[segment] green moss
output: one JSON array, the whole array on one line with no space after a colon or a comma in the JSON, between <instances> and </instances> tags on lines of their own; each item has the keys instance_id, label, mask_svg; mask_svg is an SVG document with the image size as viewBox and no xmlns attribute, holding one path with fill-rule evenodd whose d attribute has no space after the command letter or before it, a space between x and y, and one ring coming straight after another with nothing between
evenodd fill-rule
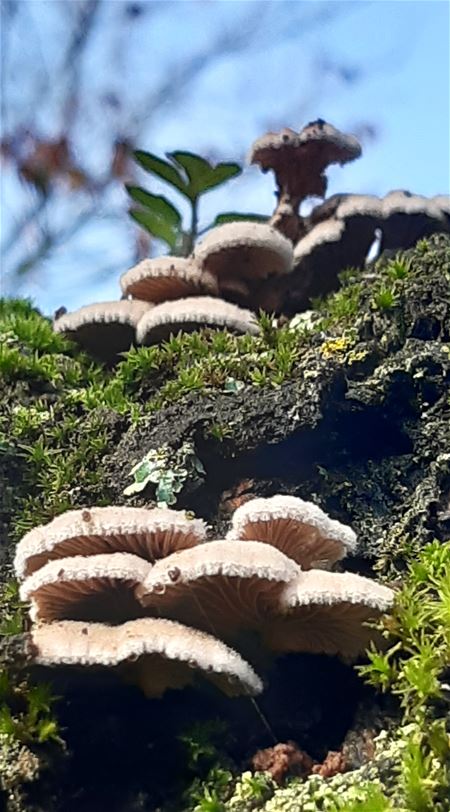
<instances>
[{"instance_id":1,"label":"green moss","mask_svg":"<svg viewBox=\"0 0 450 812\"><path fill-rule=\"evenodd\" d=\"M359 670L373 685L398 697L404 713L404 721L413 725L414 732L406 742L399 776L405 800L412 812L427 810L445 810L444 803L450 795L450 738L446 723L450 693L447 682L450 659L450 542L443 544L435 542L424 548L418 560L410 564L406 581L396 600L392 614L380 626L390 644L388 650L382 653L373 650L369 652L369 664Z\"/></svg>"}]
</instances>

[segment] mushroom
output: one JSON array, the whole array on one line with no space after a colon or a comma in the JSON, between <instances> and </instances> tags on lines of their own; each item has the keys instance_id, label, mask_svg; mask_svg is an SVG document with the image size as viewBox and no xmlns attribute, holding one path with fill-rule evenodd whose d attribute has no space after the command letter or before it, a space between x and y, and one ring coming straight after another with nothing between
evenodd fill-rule
<instances>
[{"instance_id":1,"label":"mushroom","mask_svg":"<svg viewBox=\"0 0 450 812\"><path fill-rule=\"evenodd\" d=\"M98 360L108 363L116 361L119 354L128 350L135 340L135 332L138 321L152 306L147 302L123 300L93 304L82 307L78 310L64 315L54 321L53 328L55 332L62 333L75 342L83 349Z\"/></svg>"},{"instance_id":2,"label":"mushroom","mask_svg":"<svg viewBox=\"0 0 450 812\"><path fill-rule=\"evenodd\" d=\"M185 512L159 508L150 509L128 507L108 506L69 511L55 518L47 524L35 528L28 532L17 545L14 563L16 575L20 580L30 575L51 560L71 556L121 552L128 552L152 562L173 552L203 542L206 537L206 526L203 520L187 518Z\"/></svg>"},{"instance_id":3,"label":"mushroom","mask_svg":"<svg viewBox=\"0 0 450 812\"><path fill-rule=\"evenodd\" d=\"M162 619L142 618L113 627L98 623L87 623L72 621L62 621L38 626L32 630L31 637L35 652L35 663L46 667L65 666L92 668L112 668L126 681L138 685L148 697L160 697L168 688L181 688L190 683L196 673L210 681L230 696L259 694L263 690L262 682L247 662L225 644L211 636L178 623Z\"/></svg>"},{"instance_id":4,"label":"mushroom","mask_svg":"<svg viewBox=\"0 0 450 812\"><path fill-rule=\"evenodd\" d=\"M450 229L450 195L436 195L429 200L434 204L438 206L444 217L446 221L447 227L448 232Z\"/></svg>"},{"instance_id":5,"label":"mushroom","mask_svg":"<svg viewBox=\"0 0 450 812\"><path fill-rule=\"evenodd\" d=\"M226 538L245 540L250 539L268 543L276 547L300 565L303 570L322 565L328 567L354 550L356 546L356 535L350 527L332 519L316 505L293 496L285 495L276 495L269 498L259 498L253 499L238 507L232 518L232 526Z\"/></svg>"},{"instance_id":6,"label":"mushroom","mask_svg":"<svg viewBox=\"0 0 450 812\"><path fill-rule=\"evenodd\" d=\"M381 250L401 248L405 249L411 247L418 240L436 232L437 231L448 231L448 223L444 209L440 203L434 200L402 190L395 190L386 195L382 200L382 221L380 225L382 230Z\"/></svg>"},{"instance_id":7,"label":"mushroom","mask_svg":"<svg viewBox=\"0 0 450 812\"><path fill-rule=\"evenodd\" d=\"M248 333L254 335L259 334L259 328L253 313L225 301L208 297L191 297L173 302L167 302L156 306L141 319L137 328L137 338L140 343L148 345L157 343L168 339L171 334L179 331L191 332L205 328L226 329L235 333Z\"/></svg>"},{"instance_id":8,"label":"mushroom","mask_svg":"<svg viewBox=\"0 0 450 812\"><path fill-rule=\"evenodd\" d=\"M154 303L158 303L190 296L203 295L218 295L217 279L207 271L199 268L191 260L180 257L165 256L154 259L147 259L142 261L122 275L120 279L121 288L124 295Z\"/></svg>"},{"instance_id":9,"label":"mushroom","mask_svg":"<svg viewBox=\"0 0 450 812\"><path fill-rule=\"evenodd\" d=\"M287 273L291 270L293 257L291 243L273 227L264 223L240 221L224 224L210 230L207 234L195 247L193 257L202 267L218 278L220 286L228 278L237 278L249 281Z\"/></svg>"},{"instance_id":10,"label":"mushroom","mask_svg":"<svg viewBox=\"0 0 450 812\"><path fill-rule=\"evenodd\" d=\"M394 594L392 590L369 579L352 573L336 573L319 570L311 570L301 573L287 584L280 594L277 615L267 620L262 628L262 640L268 648L279 653L294 652L324 653L330 655L338 655L346 659L353 659L363 652L373 638L379 635L365 624L376 619L381 613L387 611L393 602Z\"/></svg>"},{"instance_id":11,"label":"mushroom","mask_svg":"<svg viewBox=\"0 0 450 812\"><path fill-rule=\"evenodd\" d=\"M134 597L134 586L143 583L152 565L138 557L127 553L114 553L88 556L78 556L59 559L46 564L26 579L20 588L20 598L24 601L31 601L30 616L32 620L43 620L48 621L59 619L96 620L117 623L136 617L143 614L141 606Z\"/></svg>"},{"instance_id":12,"label":"mushroom","mask_svg":"<svg viewBox=\"0 0 450 812\"><path fill-rule=\"evenodd\" d=\"M271 546L254 541L243 542L227 540L218 540L173 554L155 564L142 586L137 587L136 596L145 608L161 615L182 621L226 639L232 638L238 630L259 628L269 607L278 606L278 596L285 583L291 580L301 571L296 563Z\"/></svg>"},{"instance_id":13,"label":"mushroom","mask_svg":"<svg viewBox=\"0 0 450 812\"><path fill-rule=\"evenodd\" d=\"M239 277L229 275L219 279L219 293L221 297L227 301L231 302L240 306L249 306L251 302L251 293L249 284Z\"/></svg>"},{"instance_id":14,"label":"mushroom","mask_svg":"<svg viewBox=\"0 0 450 812\"><path fill-rule=\"evenodd\" d=\"M304 225L298 213L300 204L306 197L314 195L324 197L328 183L323 172L328 165L336 163L341 165L361 156L361 146L355 137L343 133L321 119L307 125L298 133L291 129L285 129L278 133L268 133L254 142L250 155L250 162L260 165L264 173L270 169L274 171L278 188L278 204L270 222L295 243L304 232Z\"/></svg>"}]
</instances>

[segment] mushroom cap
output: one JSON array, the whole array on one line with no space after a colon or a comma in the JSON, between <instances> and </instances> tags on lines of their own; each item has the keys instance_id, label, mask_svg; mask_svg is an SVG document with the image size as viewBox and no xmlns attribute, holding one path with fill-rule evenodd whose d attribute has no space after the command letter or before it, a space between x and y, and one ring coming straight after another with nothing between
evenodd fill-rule
<instances>
[{"instance_id":1,"label":"mushroom cap","mask_svg":"<svg viewBox=\"0 0 450 812\"><path fill-rule=\"evenodd\" d=\"M433 204L438 206L445 216L446 218L450 218L450 195L446 195L442 194L443 195L436 195L429 199Z\"/></svg>"},{"instance_id":2,"label":"mushroom cap","mask_svg":"<svg viewBox=\"0 0 450 812\"><path fill-rule=\"evenodd\" d=\"M369 195L349 194L342 200L337 209L336 216L338 219L346 221L354 218L363 219L372 218L374 230L377 226L382 210L382 201L374 195Z\"/></svg>"},{"instance_id":3,"label":"mushroom cap","mask_svg":"<svg viewBox=\"0 0 450 812\"><path fill-rule=\"evenodd\" d=\"M119 354L128 350L135 340L135 332L138 321L152 306L147 302L122 300L115 302L106 302L87 305L71 313L65 314L53 322L53 328L55 332L64 334L87 352L102 361L109 362L116 360Z\"/></svg>"},{"instance_id":4,"label":"mushroom cap","mask_svg":"<svg viewBox=\"0 0 450 812\"><path fill-rule=\"evenodd\" d=\"M254 335L259 334L259 327L253 313L223 300L204 296L205 297L192 297L172 302L167 302L156 306L148 313L144 315L137 327L137 338L140 343L148 345L157 343L168 339L170 335L179 331L191 332L205 328L225 329L238 333L248 333Z\"/></svg>"},{"instance_id":5,"label":"mushroom cap","mask_svg":"<svg viewBox=\"0 0 450 812\"><path fill-rule=\"evenodd\" d=\"M217 279L207 271L199 268L191 260L180 257L165 256L154 259L143 260L120 277L120 283L123 294L132 297L149 302L156 303L204 294L218 295Z\"/></svg>"},{"instance_id":6,"label":"mushroom cap","mask_svg":"<svg viewBox=\"0 0 450 812\"><path fill-rule=\"evenodd\" d=\"M152 562L177 550L192 546L206 540L206 525L201 519L188 519L183 511L159 508L149 509L128 507L108 506L69 511L55 518L47 524L35 528L28 532L17 545L14 563L16 575L20 580L36 571L50 560L71 556L121 552L128 552Z\"/></svg>"},{"instance_id":7,"label":"mushroom cap","mask_svg":"<svg viewBox=\"0 0 450 812\"><path fill-rule=\"evenodd\" d=\"M312 570L301 573L284 587L279 598L278 615L267 621L262 630L263 641L270 649L280 652L299 652L322 653L350 658L357 657L377 635L375 631L362 624L375 619L392 605L394 594L392 590L369 579L352 573L336 573L319 570Z\"/></svg>"},{"instance_id":8,"label":"mushroom cap","mask_svg":"<svg viewBox=\"0 0 450 812\"><path fill-rule=\"evenodd\" d=\"M297 267L300 261L315 254L317 255L319 251L329 250L328 246L336 246L339 248L345 229L345 224L339 220L335 219L330 219L319 223L305 236L299 240L294 249L294 262Z\"/></svg>"},{"instance_id":9,"label":"mushroom cap","mask_svg":"<svg viewBox=\"0 0 450 812\"><path fill-rule=\"evenodd\" d=\"M226 276L240 277L246 279L262 278L272 275L288 273L292 268L293 255L291 242L273 227L264 223L239 221L218 226L210 230L195 247L193 257L204 268L220 279Z\"/></svg>"},{"instance_id":10,"label":"mushroom cap","mask_svg":"<svg viewBox=\"0 0 450 812\"><path fill-rule=\"evenodd\" d=\"M35 663L45 666L115 667L126 681L138 684L147 696L159 697L167 688L182 688L191 681L196 671L230 696L261 693L263 687L260 679L247 662L225 644L211 636L173 621L150 618L140 618L115 627L102 624L65 621L42 625L33 629L31 635L36 652Z\"/></svg>"},{"instance_id":11,"label":"mushroom cap","mask_svg":"<svg viewBox=\"0 0 450 812\"><path fill-rule=\"evenodd\" d=\"M295 245L294 254L295 266L289 280L290 284L282 308L288 312L297 312L310 306L311 299L316 296L322 296L338 287L338 274L347 267L363 267L367 255L374 239L376 224L369 218L364 222L358 217L342 220L334 218L320 222L304 237Z\"/></svg>"},{"instance_id":12,"label":"mushroom cap","mask_svg":"<svg viewBox=\"0 0 450 812\"><path fill-rule=\"evenodd\" d=\"M322 173L327 166L334 163L343 164L361 156L361 146L354 136L344 134L323 120L319 119L308 124L298 133L288 127L277 133L268 133L254 142L249 157L250 162L259 164L263 171L274 170L279 185L289 187L292 194L304 197L311 195L324 196L327 184L326 179Z\"/></svg>"},{"instance_id":13,"label":"mushroom cap","mask_svg":"<svg viewBox=\"0 0 450 812\"><path fill-rule=\"evenodd\" d=\"M118 623L143 614L141 606L134 597L134 587L144 582L146 576L152 565L138 557L127 553L114 553L88 556L77 556L50 561L26 579L20 587L20 598L24 601L31 601L30 617L34 620L42 620L49 621L57 619L93 620Z\"/></svg>"},{"instance_id":14,"label":"mushroom cap","mask_svg":"<svg viewBox=\"0 0 450 812\"><path fill-rule=\"evenodd\" d=\"M276 495L269 498L259 498L253 499L240 506L235 512L232 518L232 526L226 538L244 540L251 539L272 544L300 565L303 570L322 565L329 566L356 549L356 535L352 529L331 518L316 505L293 496L285 495Z\"/></svg>"},{"instance_id":15,"label":"mushroom cap","mask_svg":"<svg viewBox=\"0 0 450 812\"><path fill-rule=\"evenodd\" d=\"M300 131L299 138L300 144L308 148L308 155L312 161L315 155L321 156L324 167L328 165L337 163L341 165L360 157L362 152L360 143L356 137L342 132L330 124L321 119L319 119L308 124ZM314 152L310 151L314 148Z\"/></svg>"},{"instance_id":16,"label":"mushroom cap","mask_svg":"<svg viewBox=\"0 0 450 812\"><path fill-rule=\"evenodd\" d=\"M232 637L240 629L259 628L269 607L278 605L278 595L284 584L297 575L300 570L297 564L274 547L250 540L244 544L238 541L218 540L174 554L157 562L149 573L144 584L136 589L136 594L143 606L158 614L177 619L226 639Z\"/></svg>"},{"instance_id":17,"label":"mushroom cap","mask_svg":"<svg viewBox=\"0 0 450 812\"><path fill-rule=\"evenodd\" d=\"M382 220L380 224L382 231L382 249L408 248L418 240L438 231L448 231L448 220L443 207L432 198L428 198L402 190L394 190L387 194L381 201L381 210Z\"/></svg>"}]
</instances>

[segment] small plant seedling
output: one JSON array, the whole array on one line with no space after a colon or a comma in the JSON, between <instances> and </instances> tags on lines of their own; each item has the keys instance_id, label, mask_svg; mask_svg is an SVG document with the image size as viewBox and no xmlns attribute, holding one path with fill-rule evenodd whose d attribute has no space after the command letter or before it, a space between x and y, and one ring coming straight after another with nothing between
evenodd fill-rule
<instances>
[{"instance_id":1,"label":"small plant seedling","mask_svg":"<svg viewBox=\"0 0 450 812\"><path fill-rule=\"evenodd\" d=\"M164 196L154 194L138 186L130 185L126 187L131 199L139 205L130 209L130 216L155 238L164 241L174 255L189 256L199 233L199 204L203 195L242 173L242 169L239 164L231 162L221 162L214 165L197 154L185 151L177 151L166 154L168 161L146 151L136 150L133 157L141 167L160 181L164 182L188 202L190 210L190 224L188 230L183 230L182 215L178 208ZM218 215L210 227L239 220L265 222L268 218L262 215L229 212Z\"/></svg>"}]
</instances>

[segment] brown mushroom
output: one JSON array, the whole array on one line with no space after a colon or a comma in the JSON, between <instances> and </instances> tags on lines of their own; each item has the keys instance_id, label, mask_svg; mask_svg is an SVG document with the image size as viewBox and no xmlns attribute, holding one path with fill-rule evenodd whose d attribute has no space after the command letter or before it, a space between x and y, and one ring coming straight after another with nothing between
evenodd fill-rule
<instances>
[{"instance_id":1,"label":"brown mushroom","mask_svg":"<svg viewBox=\"0 0 450 812\"><path fill-rule=\"evenodd\" d=\"M379 637L377 632L365 624L378 618L381 613L387 611L393 602L394 594L392 590L367 578L350 573L336 573L319 570L311 570L301 573L284 587L280 595L277 613L262 626L262 640L268 648L279 653L298 652L321 653L340 656L346 659L355 658L365 650L371 641Z\"/></svg>"},{"instance_id":2,"label":"brown mushroom","mask_svg":"<svg viewBox=\"0 0 450 812\"><path fill-rule=\"evenodd\" d=\"M98 303L85 306L76 311L63 315L54 322L53 329L58 333L62 333L68 338L74 341L84 350L97 359L106 363L111 363L118 360L119 354L128 350L135 342L135 336L136 326L139 320L152 306L147 302L121 300L123 301Z\"/></svg>"},{"instance_id":3,"label":"brown mushroom","mask_svg":"<svg viewBox=\"0 0 450 812\"><path fill-rule=\"evenodd\" d=\"M263 223L240 221L221 225L210 230L206 235L195 247L193 254L194 258L201 266L219 279L219 285L229 277L247 280L254 280L287 273L291 270L293 257L291 242L270 225Z\"/></svg>"},{"instance_id":4,"label":"brown mushroom","mask_svg":"<svg viewBox=\"0 0 450 812\"><path fill-rule=\"evenodd\" d=\"M151 565L139 557L125 553L114 553L88 556L77 556L50 561L26 579L20 589L20 598L24 601L31 601L30 617L34 620L42 620L49 621L59 619L94 620L118 623L143 615L141 606L134 597L134 586L143 583Z\"/></svg>"},{"instance_id":5,"label":"brown mushroom","mask_svg":"<svg viewBox=\"0 0 450 812\"><path fill-rule=\"evenodd\" d=\"M25 535L17 546L14 563L16 575L20 580L30 575L49 561L70 556L123 552L131 553L152 562L177 550L192 546L206 540L206 525L201 519L188 519L184 511L158 508L150 509L114 506L70 510L55 518L47 524L34 528Z\"/></svg>"},{"instance_id":6,"label":"brown mushroom","mask_svg":"<svg viewBox=\"0 0 450 812\"><path fill-rule=\"evenodd\" d=\"M147 259L142 261L121 276L120 283L123 295L157 304L166 301L179 299L185 297L201 295L218 295L217 279L207 271L201 269L191 260L180 257L165 256L154 259Z\"/></svg>"},{"instance_id":7,"label":"brown mushroom","mask_svg":"<svg viewBox=\"0 0 450 812\"><path fill-rule=\"evenodd\" d=\"M142 618L113 627L104 624L64 621L38 626L32 630L31 635L36 664L49 667L66 666L89 668L112 668L126 681L138 685L147 697L159 697L169 688L181 688L190 683L196 674L204 677L230 696L242 694L252 695L260 693L263 687L260 679L247 662L225 644L211 636L178 623L162 619Z\"/></svg>"},{"instance_id":8,"label":"brown mushroom","mask_svg":"<svg viewBox=\"0 0 450 812\"><path fill-rule=\"evenodd\" d=\"M414 245L417 240L429 236L437 231L448 231L448 223L444 209L432 198L428 198L402 190L395 190L386 195L382 200L382 221L380 225L382 231L381 250L401 248L405 249Z\"/></svg>"},{"instance_id":9,"label":"brown mushroom","mask_svg":"<svg viewBox=\"0 0 450 812\"><path fill-rule=\"evenodd\" d=\"M225 300L243 307L252 307L252 299L249 284L239 277L229 275L219 279L219 294Z\"/></svg>"},{"instance_id":10,"label":"brown mushroom","mask_svg":"<svg viewBox=\"0 0 450 812\"><path fill-rule=\"evenodd\" d=\"M293 496L285 495L276 495L269 498L258 498L250 500L237 509L232 518L232 526L226 538L245 540L250 539L268 543L274 546L299 564L303 570L319 566L328 567L354 550L356 546L356 535L352 529L331 518L316 505Z\"/></svg>"},{"instance_id":11,"label":"brown mushroom","mask_svg":"<svg viewBox=\"0 0 450 812\"><path fill-rule=\"evenodd\" d=\"M179 620L229 640L241 629L258 629L269 607L278 606L278 595L285 584L300 572L298 565L278 550L266 544L250 541L244 543L228 540L218 540L174 554L157 562L149 573L144 584L136 588L136 595L146 609L164 616Z\"/></svg>"},{"instance_id":12,"label":"brown mushroom","mask_svg":"<svg viewBox=\"0 0 450 812\"><path fill-rule=\"evenodd\" d=\"M306 197L314 195L324 197L328 183L323 172L329 164L343 164L361 156L361 147L356 138L341 132L321 119L307 125L298 133L290 129L285 129L278 133L269 133L254 142L250 155L250 162L260 165L263 171L274 170L278 189L278 204L270 223L295 242L304 234L304 226L299 215L299 205Z\"/></svg>"},{"instance_id":13,"label":"brown mushroom","mask_svg":"<svg viewBox=\"0 0 450 812\"><path fill-rule=\"evenodd\" d=\"M320 220L296 245L294 251L294 268L280 298L278 310L291 315L309 307L313 297L325 295L338 287L340 272L349 267L363 267L370 248L373 242L378 221L370 212L368 203L362 200L363 196L350 196L337 207L334 218ZM261 307L265 308L265 303L261 300ZM280 280L281 289L285 280Z\"/></svg>"},{"instance_id":14,"label":"brown mushroom","mask_svg":"<svg viewBox=\"0 0 450 812\"><path fill-rule=\"evenodd\" d=\"M172 302L167 302L156 306L140 320L137 329L137 338L140 343L147 345L155 344L168 339L170 335L179 332L191 332L205 328L226 329L237 334L248 333L254 335L259 334L259 327L253 314L249 311L222 300L208 297L192 297Z\"/></svg>"}]
</instances>

